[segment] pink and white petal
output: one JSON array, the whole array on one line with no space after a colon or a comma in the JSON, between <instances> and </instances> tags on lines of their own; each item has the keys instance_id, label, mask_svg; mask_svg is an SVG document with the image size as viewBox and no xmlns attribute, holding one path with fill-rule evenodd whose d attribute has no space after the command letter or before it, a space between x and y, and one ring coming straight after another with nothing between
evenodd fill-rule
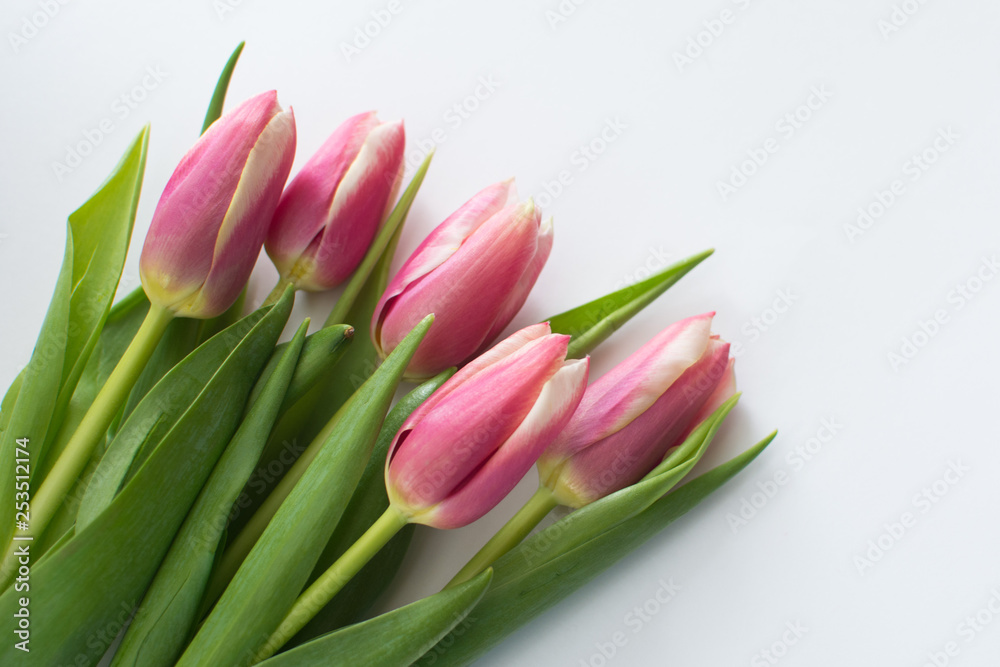
<instances>
[{"instance_id":1,"label":"pink and white petal","mask_svg":"<svg viewBox=\"0 0 1000 667\"><path fill-rule=\"evenodd\" d=\"M282 274L287 273L323 230L328 220L328 212L337 187L355 160L367 136L378 123L375 111L355 115L339 126L289 183L282 195L269 229L266 246L268 253Z\"/></svg>"},{"instance_id":2,"label":"pink and white petal","mask_svg":"<svg viewBox=\"0 0 1000 667\"><path fill-rule=\"evenodd\" d=\"M702 357L709 342L711 322L714 313L707 313L679 321L664 330L627 359L592 384L588 389L574 418L554 444L552 452L564 456L569 456L591 443L609 436L626 426L651 406L685 371Z\"/></svg>"},{"instance_id":3,"label":"pink and white petal","mask_svg":"<svg viewBox=\"0 0 1000 667\"><path fill-rule=\"evenodd\" d=\"M445 397L475 375L519 350L529 343L552 333L548 322L530 325L518 331L503 340L496 345L461 368L415 410L406 421L407 424L415 423Z\"/></svg>"},{"instance_id":4,"label":"pink and white petal","mask_svg":"<svg viewBox=\"0 0 1000 667\"><path fill-rule=\"evenodd\" d=\"M552 219L548 218L544 221L540 221L540 212L536 208L535 213L539 222L539 230L535 255L513 291L499 313L490 331L485 338L483 348L487 347L506 327L513 319L521 309L526 301L549 257L553 244L553 230Z\"/></svg>"},{"instance_id":5,"label":"pink and white petal","mask_svg":"<svg viewBox=\"0 0 1000 667\"><path fill-rule=\"evenodd\" d=\"M364 257L381 224L384 212L391 197L404 161L405 133L402 121L381 124L373 129L337 188L325 217L327 221L314 257L316 268L311 284L303 283L302 288L322 291L340 284L350 276Z\"/></svg>"},{"instance_id":6,"label":"pink and white petal","mask_svg":"<svg viewBox=\"0 0 1000 667\"><path fill-rule=\"evenodd\" d=\"M534 256L536 245L535 233L529 221L511 215L512 211L505 209L482 225L447 262L409 286L405 292L387 306L377 329L372 332L377 348L389 353L422 318L431 312L436 315L435 322L413 356L407 370L408 379L429 377L450 366L458 365L470 359L481 346L496 314Z\"/></svg>"},{"instance_id":7,"label":"pink and white petal","mask_svg":"<svg viewBox=\"0 0 1000 667\"><path fill-rule=\"evenodd\" d=\"M566 336L547 336L533 342L477 375L447 396L412 426L402 428L387 456L386 471L388 485L402 505L413 508L426 507L438 503L494 453L515 431L529 413L548 382L560 369L568 341Z\"/></svg>"},{"instance_id":8,"label":"pink and white petal","mask_svg":"<svg viewBox=\"0 0 1000 667\"><path fill-rule=\"evenodd\" d=\"M585 391L589 367L589 359L566 361L563 366L546 384L532 408L520 425L492 456L447 498L415 521L443 529L463 527L482 517L506 496L531 468L541 453L570 419Z\"/></svg>"},{"instance_id":9,"label":"pink and white petal","mask_svg":"<svg viewBox=\"0 0 1000 667\"><path fill-rule=\"evenodd\" d=\"M567 461L560 472L561 481L578 502L573 506L581 506L632 484L642 478L660 462L668 449L677 444L720 381L728 362L729 344L712 341L704 357L690 368L647 410L622 429L582 449Z\"/></svg>"},{"instance_id":10,"label":"pink and white petal","mask_svg":"<svg viewBox=\"0 0 1000 667\"><path fill-rule=\"evenodd\" d=\"M268 91L248 100L221 118L208 129L179 163L159 200L146 236L140 261L140 275L147 293L153 301L162 305L172 305L191 296L201 287L212 266L213 244L205 241L217 235L239 181L246 160L261 133L274 115L281 111L275 91Z\"/></svg>"},{"instance_id":11,"label":"pink and white petal","mask_svg":"<svg viewBox=\"0 0 1000 667\"><path fill-rule=\"evenodd\" d=\"M293 111L290 109L275 116L261 134L246 162L240 181L215 242L211 269L200 291L177 312L181 315L188 313L205 318L221 314L233 303L245 285L259 254L281 192L290 170L294 157L296 135Z\"/></svg>"},{"instance_id":12,"label":"pink and white petal","mask_svg":"<svg viewBox=\"0 0 1000 667\"><path fill-rule=\"evenodd\" d=\"M377 331L377 323L384 314L387 303L400 294L411 284L435 269L455 253L465 240L487 220L516 198L516 191L512 179L488 186L475 195L432 231L418 247L389 283L374 311L372 330Z\"/></svg>"}]
</instances>

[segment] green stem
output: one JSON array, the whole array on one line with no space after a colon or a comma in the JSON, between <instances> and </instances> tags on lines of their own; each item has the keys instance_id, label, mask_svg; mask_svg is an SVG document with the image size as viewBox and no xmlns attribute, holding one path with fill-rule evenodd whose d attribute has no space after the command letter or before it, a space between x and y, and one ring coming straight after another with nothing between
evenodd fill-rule
<instances>
[{"instance_id":1,"label":"green stem","mask_svg":"<svg viewBox=\"0 0 1000 667\"><path fill-rule=\"evenodd\" d=\"M17 530L0 568L0 591L8 586L18 568L14 552L16 541L34 540L40 538L69 491L90 459L114 418L128 396L174 314L166 309L151 303L148 313L134 338L88 410L57 460L31 500L30 525L26 530Z\"/></svg>"},{"instance_id":2,"label":"green stem","mask_svg":"<svg viewBox=\"0 0 1000 667\"><path fill-rule=\"evenodd\" d=\"M270 657L305 626L371 559L394 536L408 523L408 517L391 504L380 518L317 579L296 601L279 626L255 656L255 664Z\"/></svg>"},{"instance_id":3,"label":"green stem","mask_svg":"<svg viewBox=\"0 0 1000 667\"><path fill-rule=\"evenodd\" d=\"M470 580L491 565L498 559L519 544L558 503L548 488L541 486L532 497L480 550L455 576L444 588L448 589Z\"/></svg>"},{"instance_id":4,"label":"green stem","mask_svg":"<svg viewBox=\"0 0 1000 667\"><path fill-rule=\"evenodd\" d=\"M276 285L261 305L263 307L272 305L278 301L284 293L287 287L294 284L294 281L285 277L280 277Z\"/></svg>"}]
</instances>

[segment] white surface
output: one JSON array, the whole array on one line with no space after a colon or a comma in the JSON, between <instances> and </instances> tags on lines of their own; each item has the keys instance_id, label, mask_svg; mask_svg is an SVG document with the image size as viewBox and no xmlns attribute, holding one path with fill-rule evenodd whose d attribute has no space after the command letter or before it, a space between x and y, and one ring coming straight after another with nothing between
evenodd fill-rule
<instances>
[{"instance_id":1,"label":"white surface","mask_svg":"<svg viewBox=\"0 0 1000 667\"><path fill-rule=\"evenodd\" d=\"M633 555L513 637L481 662L488 665L922 665L954 641L952 666L994 665L1000 652L1000 484L996 416L1000 277L986 282L969 302L958 298L955 286L975 281L984 258L998 258L1000 8L992 2L899 2L917 13L885 37L878 23L891 17L895 1L823 3L716 1L697 3L586 2L553 28L546 16L559 2L402 3L382 32L348 62L341 49L388 1L356 3L229 1L67 3L17 50L10 41L44 2L11 0L2 9L4 159L0 165L0 289L2 293L0 384L6 386L30 354L61 260L65 217L98 186L143 123L153 122L149 161L125 286L134 288L139 247L160 190L197 133L213 84L228 54L241 38L249 41L231 86L231 102L272 87L296 110L299 132L298 166L347 115L375 107L384 119L405 117L411 152L439 127L437 156L411 215L398 261L438 222L478 188L515 174L522 193L539 195L565 169L571 181L555 199L538 198L556 220L556 250L515 326L567 309L643 275L644 268L714 246L718 253L597 351L595 378L672 320L715 308L717 332L743 346L736 369L744 398L709 458L720 463L777 426L780 437L744 474ZM529 478L495 512L465 531L421 531L387 608L435 591L529 494L535 482ZM725 202L716 184L770 138L779 149ZM58 179L52 165L106 117L114 129L72 172ZM844 229L897 178L904 189L886 213L852 243ZM673 56L725 9L732 20L692 64L679 69ZM888 356L940 309L947 320L908 363L894 369ZM878 563L860 572L856 559L907 511L915 519ZM729 516L780 472L785 482L748 523L733 531ZM907 163L949 128L958 137L918 179ZM576 152L617 118L625 127L592 163ZM675 597L641 623L628 614L657 595L661 580L681 586ZM953 461L969 468L933 505L916 496L946 475ZM794 132L781 123L819 88L830 94ZM143 100L125 114L118 98L142 83L148 67L160 73ZM824 420L836 421L836 432L808 462L794 453L822 432ZM259 299L266 294L274 274L264 257L253 282ZM478 90L482 98L466 119L448 111ZM311 298L298 310L322 315L331 299ZM619 633L620 646L609 660L599 650ZM777 643L777 664L759 653ZM785 632L798 622L801 638Z\"/></svg>"}]
</instances>

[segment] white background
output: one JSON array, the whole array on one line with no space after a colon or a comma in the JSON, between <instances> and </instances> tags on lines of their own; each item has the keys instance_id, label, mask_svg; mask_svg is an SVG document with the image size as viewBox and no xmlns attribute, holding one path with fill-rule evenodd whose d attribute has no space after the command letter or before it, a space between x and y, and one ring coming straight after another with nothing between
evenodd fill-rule
<instances>
[{"instance_id":1,"label":"white background","mask_svg":"<svg viewBox=\"0 0 1000 667\"><path fill-rule=\"evenodd\" d=\"M438 127L437 155L410 217L397 265L430 229L479 188L511 176L555 218L557 240L551 260L513 329L591 299L696 251L713 246L718 252L596 352L594 378L677 318L715 309L719 334L742 347L736 369L744 398L708 457L718 464L778 426L779 438L744 473L679 522L489 654L486 665L922 665L954 641L950 665L995 665L1000 651L1000 582L1000 457L996 420L1000 279L996 275L1000 121L1000 7L984 0L901 2L911 14L894 14L894 0L807 3L773 0L695 2L405 2L330 3L205 0L152 4L116 1L53 3L47 20L38 1L7 0L2 11L3 159L0 164L1 385L6 386L28 358L62 259L65 217L99 185L143 123L153 123L148 166L124 287L136 286L138 251L155 202L176 163L195 138L220 67L238 40L248 41L231 86L230 102L273 88L297 111L300 165L343 118L374 107L384 120L405 117L411 165ZM530 493L536 483L532 472L509 500L471 528L449 532L422 530L384 610L436 591ZM107 117L115 128L67 174L55 168ZM681 590L637 628L629 616L671 579ZM392 17L357 53L345 54L374 13ZM275 276L264 256L255 275L253 295L262 300ZM324 317L330 296L301 298L296 312ZM735 171L754 172L732 193L719 192ZM610 660L600 650L618 631L626 638ZM894 538L887 529L909 511L914 521ZM896 200L879 210L879 196L898 179ZM624 126L609 143L599 139L608 121ZM744 162L768 144L773 150L761 166ZM554 197L552 183L564 170L570 182ZM881 215L858 227L859 207ZM917 498L938 481L934 503ZM966 471L943 482L952 465ZM812 445L808 461L795 451Z\"/></svg>"}]
</instances>

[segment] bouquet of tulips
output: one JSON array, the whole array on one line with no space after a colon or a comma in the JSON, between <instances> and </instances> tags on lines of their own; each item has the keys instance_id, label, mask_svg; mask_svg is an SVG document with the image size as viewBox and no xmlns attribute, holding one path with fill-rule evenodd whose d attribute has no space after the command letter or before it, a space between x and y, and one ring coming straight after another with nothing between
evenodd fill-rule
<instances>
[{"instance_id":1,"label":"bouquet of tulips","mask_svg":"<svg viewBox=\"0 0 1000 667\"><path fill-rule=\"evenodd\" d=\"M0 521L0 614L8 626L0 664L238 666L467 664L637 547L745 467L775 437L773 433L740 456L680 486L738 400L728 344L712 332L713 312L674 322L609 373L589 383L589 353L711 253L700 253L645 280L498 339L524 303L551 251L554 228L530 200L520 201L511 180L483 188L434 229L390 281L389 269L403 223L428 169L429 156L402 191L405 127L367 112L346 120L288 183L296 142L294 116L268 91L220 114L241 45L227 63L210 105L202 135L180 162L159 198L140 257L141 287L113 304L133 227L146 159L148 128L142 131L98 192L69 217L64 263L31 359L3 397L0 419L0 493L15 514ZM537 464L539 489L437 594L375 617L369 610L397 573L416 524L450 531L484 517ZM321 291L343 287L322 328L303 321L283 343L296 291ZM244 289L263 246L281 277L263 304L253 309ZM558 505L573 509L544 531L533 530ZM413 383L408 394L392 404L403 382Z\"/></svg>"}]
</instances>

